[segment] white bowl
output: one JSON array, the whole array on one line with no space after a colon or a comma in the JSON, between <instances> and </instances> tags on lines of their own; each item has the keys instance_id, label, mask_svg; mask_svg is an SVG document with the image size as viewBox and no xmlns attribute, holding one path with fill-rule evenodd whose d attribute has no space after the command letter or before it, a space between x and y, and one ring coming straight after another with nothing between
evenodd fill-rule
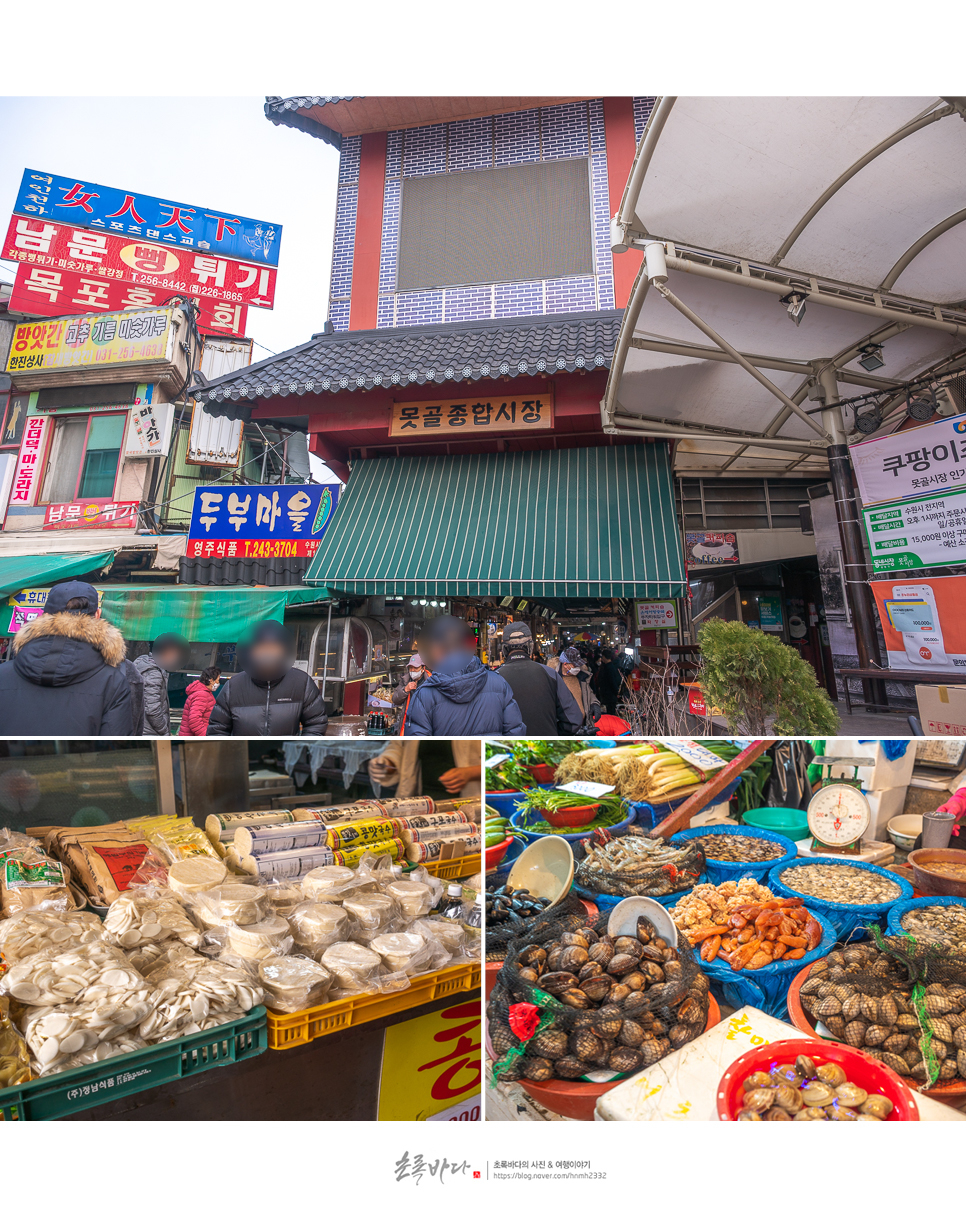
<instances>
[{"instance_id":1,"label":"white bowl","mask_svg":"<svg viewBox=\"0 0 966 1219\"><path fill-rule=\"evenodd\" d=\"M652 923L658 936L662 937L671 947L677 947L678 931L666 908L652 899L640 896L632 896L622 900L612 910L608 919L608 934L612 936L626 935L636 936L638 918L643 916Z\"/></svg>"},{"instance_id":2,"label":"white bowl","mask_svg":"<svg viewBox=\"0 0 966 1219\"><path fill-rule=\"evenodd\" d=\"M891 818L886 825L889 836L898 848L909 851L914 849L916 840L922 832L923 822L923 815L905 814Z\"/></svg>"}]
</instances>

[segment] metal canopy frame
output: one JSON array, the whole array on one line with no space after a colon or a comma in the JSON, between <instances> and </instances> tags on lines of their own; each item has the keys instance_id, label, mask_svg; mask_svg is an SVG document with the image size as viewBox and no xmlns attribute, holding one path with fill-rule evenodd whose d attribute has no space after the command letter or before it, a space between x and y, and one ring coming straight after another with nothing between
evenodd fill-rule
<instances>
[{"instance_id":1,"label":"metal canopy frame","mask_svg":"<svg viewBox=\"0 0 966 1219\"><path fill-rule=\"evenodd\" d=\"M945 119L961 123L966 114L963 98L940 99L860 156L825 189L804 212L767 263L675 241L674 234L653 234L640 214L647 173L678 98L662 96L655 105L641 139L618 213L612 221L612 249L616 254L658 243L667 274L649 278L646 259L642 262L624 316L601 409L604 431L610 434L634 434L693 442L714 442L712 450L691 446L689 456L724 458L717 469L695 465L694 474L732 473L736 461L765 473L803 473L803 462L824 458L826 445L844 443L847 433L835 386L839 382L889 394L881 414L887 431L895 425L891 417L903 404L908 382L845 368L867 345L881 343L914 327L949 334L963 343L917 369L916 378L953 373L966 366L966 310L906 296L891 290L905 269L938 238L966 221L965 208L928 227L899 257L877 287L839 281L779 265L819 213L861 170L909 137ZM851 340L833 355L817 351L815 358L800 360L762 352L744 352L679 299L666 282L676 276L696 277L784 299L797 292L807 303L870 318L868 332ZM628 355L633 349L689 359L738 365L781 402L759 431L729 427L727 418L675 419L630 411L621 401L620 390ZM635 333L651 286L714 345ZM802 377L796 388L787 394L764 375L763 368ZM779 434L791 419L806 422L816 440ZM810 397L819 401L817 411L810 412L801 406Z\"/></svg>"}]
</instances>

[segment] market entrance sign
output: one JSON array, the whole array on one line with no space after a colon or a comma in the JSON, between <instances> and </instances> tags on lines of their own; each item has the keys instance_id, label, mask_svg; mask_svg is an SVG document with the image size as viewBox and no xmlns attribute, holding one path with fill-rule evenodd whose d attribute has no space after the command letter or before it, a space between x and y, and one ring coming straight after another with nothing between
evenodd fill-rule
<instances>
[{"instance_id":1,"label":"market entrance sign","mask_svg":"<svg viewBox=\"0 0 966 1219\"><path fill-rule=\"evenodd\" d=\"M929 491L940 492L966 486L966 415L960 415L851 446L850 454L864 506L921 496Z\"/></svg>"},{"instance_id":2,"label":"market entrance sign","mask_svg":"<svg viewBox=\"0 0 966 1219\"><path fill-rule=\"evenodd\" d=\"M96 364L142 364L150 361L167 362L174 358L175 348L171 308L151 312L130 312L107 314L97 317L77 317L55 321L26 323L16 326L5 371L12 373L31 370L81 370Z\"/></svg>"},{"instance_id":3,"label":"market entrance sign","mask_svg":"<svg viewBox=\"0 0 966 1219\"><path fill-rule=\"evenodd\" d=\"M881 505L863 510L863 517L871 553L873 570L877 572L896 571L927 567L966 564L966 488L949 493Z\"/></svg>"},{"instance_id":4,"label":"market entrance sign","mask_svg":"<svg viewBox=\"0 0 966 1219\"><path fill-rule=\"evenodd\" d=\"M196 488L187 545L187 558L215 557L262 558L314 556L337 507L340 489L338 485L295 484L245 485L211 484Z\"/></svg>"},{"instance_id":5,"label":"market entrance sign","mask_svg":"<svg viewBox=\"0 0 966 1219\"><path fill-rule=\"evenodd\" d=\"M200 206L172 202L148 195L26 169L13 210L19 215L45 218L87 228L143 238L150 241L214 253L236 259L277 267L282 228L278 225Z\"/></svg>"},{"instance_id":6,"label":"market entrance sign","mask_svg":"<svg viewBox=\"0 0 966 1219\"><path fill-rule=\"evenodd\" d=\"M635 602L637 630L658 630L663 629L674 630L678 629L677 603L672 600L664 601L649 600Z\"/></svg>"},{"instance_id":7,"label":"market entrance sign","mask_svg":"<svg viewBox=\"0 0 966 1219\"><path fill-rule=\"evenodd\" d=\"M459 401L448 400L425 402L392 402L389 436L410 437L418 435L466 435L490 432L547 430L553 427L553 392L540 394L527 394L516 397L464 398Z\"/></svg>"}]
</instances>

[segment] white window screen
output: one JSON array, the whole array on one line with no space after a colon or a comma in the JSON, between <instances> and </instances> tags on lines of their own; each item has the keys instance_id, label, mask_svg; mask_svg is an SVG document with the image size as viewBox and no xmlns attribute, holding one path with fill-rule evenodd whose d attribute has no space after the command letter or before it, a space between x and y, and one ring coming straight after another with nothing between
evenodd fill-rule
<instances>
[{"instance_id":1,"label":"white window screen","mask_svg":"<svg viewBox=\"0 0 966 1219\"><path fill-rule=\"evenodd\" d=\"M410 178L404 181L398 257L397 291L408 291L463 284L531 281L594 273L588 169L588 161L584 158Z\"/></svg>"}]
</instances>

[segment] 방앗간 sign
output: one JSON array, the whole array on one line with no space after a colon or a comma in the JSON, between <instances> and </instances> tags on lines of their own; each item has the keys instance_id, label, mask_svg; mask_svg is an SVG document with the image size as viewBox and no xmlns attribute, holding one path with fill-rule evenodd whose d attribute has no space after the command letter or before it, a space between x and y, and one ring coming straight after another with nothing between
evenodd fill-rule
<instances>
[{"instance_id":1,"label":"\ubc29\uc557\uac04 sign","mask_svg":"<svg viewBox=\"0 0 966 1219\"><path fill-rule=\"evenodd\" d=\"M545 430L553 427L553 394L547 393L513 398L463 399L459 401L393 402L390 419L390 435L399 437L440 434L465 436L482 432L525 431Z\"/></svg>"},{"instance_id":2,"label":"\ubc29\uc557\uac04 sign","mask_svg":"<svg viewBox=\"0 0 966 1219\"><path fill-rule=\"evenodd\" d=\"M187 558L213 557L264 558L314 556L337 507L340 487L336 484L318 485L313 484L239 485L212 484L196 488L186 553Z\"/></svg>"},{"instance_id":3,"label":"\ubc29\uc557\uac04 sign","mask_svg":"<svg viewBox=\"0 0 966 1219\"><path fill-rule=\"evenodd\" d=\"M0 256L32 269L25 277L28 284L49 282L50 273L67 272L94 275L103 280L173 293L269 309L273 307L277 270L254 262L247 263L194 250L156 245L108 233L38 219L12 216Z\"/></svg>"},{"instance_id":4,"label":"\ubc29\uc557\uac04 sign","mask_svg":"<svg viewBox=\"0 0 966 1219\"><path fill-rule=\"evenodd\" d=\"M43 322L22 323L15 328L6 370L11 373L41 369L80 369L94 364L107 363L117 364L167 360L174 347L174 331L171 308L156 311L115 313L92 318L79 317Z\"/></svg>"},{"instance_id":5,"label":"\ubc29\uc557\uac04 sign","mask_svg":"<svg viewBox=\"0 0 966 1219\"><path fill-rule=\"evenodd\" d=\"M850 453L862 501L864 506L966 487L966 415L959 415L851 446Z\"/></svg>"},{"instance_id":6,"label":"\ubc29\uc557\uac04 sign","mask_svg":"<svg viewBox=\"0 0 966 1219\"><path fill-rule=\"evenodd\" d=\"M277 266L282 226L210 208L168 201L152 196L28 169L24 173L13 211L19 215L45 218L71 225L142 238L148 241L210 252L239 260Z\"/></svg>"},{"instance_id":7,"label":"\ubc29\uc557\uac04 sign","mask_svg":"<svg viewBox=\"0 0 966 1219\"><path fill-rule=\"evenodd\" d=\"M171 293L165 290L134 286L121 281L103 279L96 275L21 265L18 269L8 307L11 312L45 316L62 316L68 312L118 312L131 309L157 308L170 299ZM201 333L218 333L244 336L247 322L247 306L204 297L199 299L198 326Z\"/></svg>"}]
</instances>

